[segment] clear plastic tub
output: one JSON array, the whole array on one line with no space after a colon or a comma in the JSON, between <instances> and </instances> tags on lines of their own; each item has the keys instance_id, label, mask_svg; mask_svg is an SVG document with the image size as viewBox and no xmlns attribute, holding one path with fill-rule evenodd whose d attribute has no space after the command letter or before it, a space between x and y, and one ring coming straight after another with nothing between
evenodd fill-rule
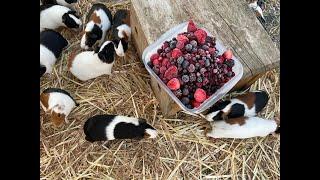
<instances>
[{"instance_id":1,"label":"clear plastic tub","mask_svg":"<svg viewBox=\"0 0 320 180\"><path fill-rule=\"evenodd\" d=\"M196 114L203 112L214 104L230 91L243 76L243 69L242 65L237 58L233 56L232 58L234 61L234 66L232 70L236 75L232 78L219 89L209 98L207 99L197 108L190 109L185 106L173 93L162 81L147 64L150 60L151 55L157 52L157 49L161 47L164 41L168 41L175 37L180 33L187 31L188 22L184 22L176 26L169 30L165 33L156 41L145 49L142 55L142 59L145 66L147 70L152 77L156 79L161 88L165 90L169 95L180 107L182 109L191 113ZM216 48L221 55L226 49L222 44L216 37ZM204 28L201 28L206 31L208 35L212 36L213 35Z\"/></svg>"}]
</instances>

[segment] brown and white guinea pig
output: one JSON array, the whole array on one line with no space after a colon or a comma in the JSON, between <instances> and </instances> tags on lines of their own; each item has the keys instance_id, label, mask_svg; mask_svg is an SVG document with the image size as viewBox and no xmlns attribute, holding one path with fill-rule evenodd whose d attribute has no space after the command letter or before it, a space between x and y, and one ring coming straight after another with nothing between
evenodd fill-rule
<instances>
[{"instance_id":1,"label":"brown and white guinea pig","mask_svg":"<svg viewBox=\"0 0 320 180\"><path fill-rule=\"evenodd\" d=\"M225 120L219 120L212 122L212 126L213 126L212 130L206 134L206 136L214 138L237 138L242 139L256 137L264 137L272 133L280 133L280 126L278 126L276 121L274 120L268 120L257 117L239 117L237 118L232 118Z\"/></svg>"},{"instance_id":2,"label":"brown and white guinea pig","mask_svg":"<svg viewBox=\"0 0 320 180\"><path fill-rule=\"evenodd\" d=\"M112 69L114 62L115 51L113 42L111 41L106 41L101 47L97 47L94 51L85 51L78 54L73 57L71 56L69 59L69 71L76 77L82 81L86 81L90 79L95 78L102 75L109 75L112 73Z\"/></svg>"},{"instance_id":3,"label":"brown and white guinea pig","mask_svg":"<svg viewBox=\"0 0 320 180\"><path fill-rule=\"evenodd\" d=\"M267 105L269 98L268 94L264 91L252 91L236 97L230 100L222 101L219 102L213 105L209 110L206 115L206 119L209 121L225 119L232 118L236 118L244 116L246 117L250 117L254 116L259 112Z\"/></svg>"},{"instance_id":4,"label":"brown and white guinea pig","mask_svg":"<svg viewBox=\"0 0 320 180\"><path fill-rule=\"evenodd\" d=\"M98 46L101 46L104 41L105 38L108 30L111 28L112 24L112 16L111 12L104 4L98 3L97 4L93 4L87 16L87 23L80 44L81 48L86 50L91 49L93 49L94 44L98 44Z\"/></svg>"},{"instance_id":5,"label":"brown and white guinea pig","mask_svg":"<svg viewBox=\"0 0 320 180\"><path fill-rule=\"evenodd\" d=\"M49 112L51 115L52 123L56 126L61 126L63 122L67 122L67 117L70 113L74 107L79 105L67 91L57 88L46 88L40 95L40 101L41 105L45 112Z\"/></svg>"},{"instance_id":6,"label":"brown and white guinea pig","mask_svg":"<svg viewBox=\"0 0 320 180\"><path fill-rule=\"evenodd\" d=\"M72 9L74 9L74 7L78 0L41 0L41 4L40 5L52 4L56 4L68 7Z\"/></svg>"},{"instance_id":7,"label":"brown and white guinea pig","mask_svg":"<svg viewBox=\"0 0 320 180\"><path fill-rule=\"evenodd\" d=\"M84 132L86 136L85 139L90 142L100 141L104 141L118 139L133 139L152 138L156 138L157 134L157 130L147 123L145 119L124 116L116 115L97 115L90 118L85 122L84 127Z\"/></svg>"},{"instance_id":8,"label":"brown and white guinea pig","mask_svg":"<svg viewBox=\"0 0 320 180\"><path fill-rule=\"evenodd\" d=\"M130 12L129 10L121 9L115 13L113 21L112 32L113 41L115 45L117 55L122 57L125 56L125 52L127 51L128 47L128 42L131 36L130 17Z\"/></svg>"},{"instance_id":9,"label":"brown and white guinea pig","mask_svg":"<svg viewBox=\"0 0 320 180\"><path fill-rule=\"evenodd\" d=\"M58 28L63 27L74 29L74 30L79 28L82 24L81 20L74 10L72 10L69 8L64 6L58 5L48 4L46 5L41 5L40 8L40 32L46 29L51 29L53 30Z\"/></svg>"},{"instance_id":10,"label":"brown and white guinea pig","mask_svg":"<svg viewBox=\"0 0 320 180\"><path fill-rule=\"evenodd\" d=\"M68 45L68 41L59 33L55 31L51 30L45 30L40 33L40 77L44 75L43 74L52 72L53 65L55 64L57 60L60 56L64 48Z\"/></svg>"}]
</instances>

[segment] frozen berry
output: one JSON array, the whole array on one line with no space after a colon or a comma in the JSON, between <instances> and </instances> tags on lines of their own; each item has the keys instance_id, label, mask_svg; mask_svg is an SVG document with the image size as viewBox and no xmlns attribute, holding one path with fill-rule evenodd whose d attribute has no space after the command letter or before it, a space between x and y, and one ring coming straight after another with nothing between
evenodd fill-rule
<instances>
[{"instance_id":1,"label":"frozen berry","mask_svg":"<svg viewBox=\"0 0 320 180\"><path fill-rule=\"evenodd\" d=\"M210 48L208 49L209 53L210 54L214 54L215 52L215 48Z\"/></svg>"},{"instance_id":2,"label":"frozen berry","mask_svg":"<svg viewBox=\"0 0 320 180\"><path fill-rule=\"evenodd\" d=\"M173 58L177 58L181 56L182 54L181 50L177 48L176 48L172 50L172 56Z\"/></svg>"},{"instance_id":3,"label":"frozen berry","mask_svg":"<svg viewBox=\"0 0 320 180\"><path fill-rule=\"evenodd\" d=\"M193 47L191 52L194 53L198 52L197 51L197 48L195 47Z\"/></svg>"},{"instance_id":4,"label":"frozen berry","mask_svg":"<svg viewBox=\"0 0 320 180\"><path fill-rule=\"evenodd\" d=\"M205 77L204 79L203 77L203 83L202 81L203 85L207 85L209 83L209 79Z\"/></svg>"},{"instance_id":5,"label":"frozen berry","mask_svg":"<svg viewBox=\"0 0 320 180\"><path fill-rule=\"evenodd\" d=\"M211 64L210 59L206 59L205 62L205 67L209 67Z\"/></svg>"},{"instance_id":6,"label":"frozen berry","mask_svg":"<svg viewBox=\"0 0 320 180\"><path fill-rule=\"evenodd\" d=\"M168 68L165 72L164 77L167 79L173 79L171 78L177 77L178 73L178 70L176 66L172 66Z\"/></svg>"},{"instance_id":7,"label":"frozen berry","mask_svg":"<svg viewBox=\"0 0 320 180\"><path fill-rule=\"evenodd\" d=\"M185 60L184 62L183 60L182 66L185 70L189 65L189 61Z\"/></svg>"},{"instance_id":8,"label":"frozen berry","mask_svg":"<svg viewBox=\"0 0 320 180\"><path fill-rule=\"evenodd\" d=\"M204 44L207 36L207 34L204 30L200 29L199 29L195 31L194 34L196 36L198 43L203 44Z\"/></svg>"},{"instance_id":9,"label":"frozen berry","mask_svg":"<svg viewBox=\"0 0 320 180\"><path fill-rule=\"evenodd\" d=\"M196 69L200 69L200 64L198 63L196 63L195 66Z\"/></svg>"},{"instance_id":10,"label":"frozen berry","mask_svg":"<svg viewBox=\"0 0 320 180\"><path fill-rule=\"evenodd\" d=\"M202 59L198 61L200 65L200 66L204 66L205 64L205 60Z\"/></svg>"},{"instance_id":11,"label":"frozen berry","mask_svg":"<svg viewBox=\"0 0 320 180\"><path fill-rule=\"evenodd\" d=\"M192 57L192 61L196 62L195 61L197 60L196 57Z\"/></svg>"},{"instance_id":12,"label":"frozen berry","mask_svg":"<svg viewBox=\"0 0 320 180\"><path fill-rule=\"evenodd\" d=\"M197 41L193 40L191 42L190 40L190 44L194 47L197 47Z\"/></svg>"},{"instance_id":13,"label":"frozen berry","mask_svg":"<svg viewBox=\"0 0 320 180\"><path fill-rule=\"evenodd\" d=\"M189 95L189 90L186 88L185 87L182 91L182 94L185 96Z\"/></svg>"},{"instance_id":14,"label":"frozen berry","mask_svg":"<svg viewBox=\"0 0 320 180\"><path fill-rule=\"evenodd\" d=\"M202 78L200 76L197 78L197 82L202 82Z\"/></svg>"},{"instance_id":15,"label":"frozen berry","mask_svg":"<svg viewBox=\"0 0 320 180\"><path fill-rule=\"evenodd\" d=\"M187 27L187 31L190 32L194 32L198 29L197 28L193 21L191 20L190 19Z\"/></svg>"},{"instance_id":16,"label":"frozen berry","mask_svg":"<svg viewBox=\"0 0 320 180\"><path fill-rule=\"evenodd\" d=\"M173 78L169 81L168 81L167 85L169 89L174 90L176 90L180 88L180 83L178 79L177 78Z\"/></svg>"},{"instance_id":17,"label":"frozen berry","mask_svg":"<svg viewBox=\"0 0 320 180\"><path fill-rule=\"evenodd\" d=\"M170 41L169 47L172 49L174 49L176 47L177 41L171 40L173 41Z\"/></svg>"},{"instance_id":18,"label":"frozen berry","mask_svg":"<svg viewBox=\"0 0 320 180\"><path fill-rule=\"evenodd\" d=\"M191 73L195 71L195 65L191 64L188 66L188 71Z\"/></svg>"},{"instance_id":19,"label":"frozen berry","mask_svg":"<svg viewBox=\"0 0 320 180\"><path fill-rule=\"evenodd\" d=\"M160 65L160 63L159 59L154 59L153 61L153 65Z\"/></svg>"},{"instance_id":20,"label":"frozen berry","mask_svg":"<svg viewBox=\"0 0 320 180\"><path fill-rule=\"evenodd\" d=\"M194 108L198 108L201 104L201 103L196 101L192 101L191 103Z\"/></svg>"},{"instance_id":21,"label":"frozen berry","mask_svg":"<svg viewBox=\"0 0 320 180\"><path fill-rule=\"evenodd\" d=\"M177 60L177 63L181 65L183 63L184 59L181 55Z\"/></svg>"},{"instance_id":22,"label":"frozen berry","mask_svg":"<svg viewBox=\"0 0 320 180\"><path fill-rule=\"evenodd\" d=\"M191 52L193 47L192 46L191 44L189 44L185 45L185 47L186 51Z\"/></svg>"},{"instance_id":23,"label":"frozen berry","mask_svg":"<svg viewBox=\"0 0 320 180\"><path fill-rule=\"evenodd\" d=\"M167 53L171 51L170 47L166 47L168 48L165 48L164 52L165 50L165 53Z\"/></svg>"},{"instance_id":24,"label":"frozen berry","mask_svg":"<svg viewBox=\"0 0 320 180\"><path fill-rule=\"evenodd\" d=\"M196 59L199 60L200 59L200 55L196 55Z\"/></svg>"},{"instance_id":25,"label":"frozen berry","mask_svg":"<svg viewBox=\"0 0 320 180\"><path fill-rule=\"evenodd\" d=\"M196 82L196 87L201 88L202 88L203 84L202 82Z\"/></svg>"},{"instance_id":26,"label":"frozen berry","mask_svg":"<svg viewBox=\"0 0 320 180\"><path fill-rule=\"evenodd\" d=\"M185 74L188 72L187 69L183 69L182 73L183 72Z\"/></svg>"},{"instance_id":27,"label":"frozen berry","mask_svg":"<svg viewBox=\"0 0 320 180\"><path fill-rule=\"evenodd\" d=\"M186 83L189 82L189 76L187 75L183 75L182 77L182 81Z\"/></svg>"},{"instance_id":28,"label":"frozen berry","mask_svg":"<svg viewBox=\"0 0 320 180\"><path fill-rule=\"evenodd\" d=\"M189 40L186 36L182 35L178 35L177 38L176 38L179 43L179 41L185 43L189 41Z\"/></svg>"},{"instance_id":29,"label":"frozen berry","mask_svg":"<svg viewBox=\"0 0 320 180\"><path fill-rule=\"evenodd\" d=\"M168 62L169 64L169 59L167 58L163 58L162 62L162 66L167 66Z\"/></svg>"},{"instance_id":30,"label":"frozen berry","mask_svg":"<svg viewBox=\"0 0 320 180\"><path fill-rule=\"evenodd\" d=\"M192 82L196 81L196 77L197 78L195 73L191 73L189 76L189 80Z\"/></svg>"},{"instance_id":31,"label":"frozen berry","mask_svg":"<svg viewBox=\"0 0 320 180\"><path fill-rule=\"evenodd\" d=\"M188 97L183 97L182 99L181 97L181 102L185 105L189 104L190 101Z\"/></svg>"},{"instance_id":32,"label":"frozen berry","mask_svg":"<svg viewBox=\"0 0 320 180\"><path fill-rule=\"evenodd\" d=\"M181 89L179 89L173 92L176 97L180 98L182 96L182 92Z\"/></svg>"},{"instance_id":33,"label":"frozen berry","mask_svg":"<svg viewBox=\"0 0 320 180\"><path fill-rule=\"evenodd\" d=\"M153 70L157 75L161 72L160 71L159 68L155 66L154 65Z\"/></svg>"},{"instance_id":34,"label":"frozen berry","mask_svg":"<svg viewBox=\"0 0 320 180\"><path fill-rule=\"evenodd\" d=\"M206 68L201 68L200 71L201 74L203 74L207 71Z\"/></svg>"},{"instance_id":35,"label":"frozen berry","mask_svg":"<svg viewBox=\"0 0 320 180\"><path fill-rule=\"evenodd\" d=\"M209 51L209 47L207 45L203 45L202 48L203 49L207 51L208 49Z\"/></svg>"},{"instance_id":36,"label":"frozen berry","mask_svg":"<svg viewBox=\"0 0 320 180\"><path fill-rule=\"evenodd\" d=\"M157 50L157 53L160 54L164 51L160 48L160 49Z\"/></svg>"},{"instance_id":37,"label":"frozen berry","mask_svg":"<svg viewBox=\"0 0 320 180\"><path fill-rule=\"evenodd\" d=\"M165 66L161 66L160 69L160 73L163 74L164 74L167 69Z\"/></svg>"},{"instance_id":38,"label":"frozen berry","mask_svg":"<svg viewBox=\"0 0 320 180\"><path fill-rule=\"evenodd\" d=\"M234 61L235 60L231 59L224 62L228 67L233 67L234 65Z\"/></svg>"},{"instance_id":39,"label":"frozen berry","mask_svg":"<svg viewBox=\"0 0 320 180\"><path fill-rule=\"evenodd\" d=\"M182 41L178 41L176 45L176 48L181 49L184 47L184 43Z\"/></svg>"},{"instance_id":40,"label":"frozen berry","mask_svg":"<svg viewBox=\"0 0 320 180\"><path fill-rule=\"evenodd\" d=\"M154 54L150 57L151 62L152 61L159 58L159 54L158 53L156 53Z\"/></svg>"},{"instance_id":41,"label":"frozen berry","mask_svg":"<svg viewBox=\"0 0 320 180\"><path fill-rule=\"evenodd\" d=\"M201 102L205 101L206 97L207 97L206 93L203 89L200 88L196 89L196 90L194 94L194 98L196 101L201 103Z\"/></svg>"},{"instance_id":42,"label":"frozen berry","mask_svg":"<svg viewBox=\"0 0 320 180\"><path fill-rule=\"evenodd\" d=\"M233 55L231 50L229 49L227 50L223 53L223 57L226 59L228 59L228 60L232 58Z\"/></svg>"}]
</instances>

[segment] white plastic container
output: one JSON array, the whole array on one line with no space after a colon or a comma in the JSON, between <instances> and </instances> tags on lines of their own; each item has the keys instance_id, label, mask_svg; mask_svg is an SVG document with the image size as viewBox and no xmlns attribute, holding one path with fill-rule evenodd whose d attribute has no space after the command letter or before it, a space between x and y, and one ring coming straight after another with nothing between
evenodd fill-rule
<instances>
[{"instance_id":1,"label":"white plastic container","mask_svg":"<svg viewBox=\"0 0 320 180\"><path fill-rule=\"evenodd\" d=\"M185 106L173 93L162 81L147 64L150 60L151 55L157 52L157 49L159 49L165 41L170 41L174 37L175 37L180 33L187 31L188 22L184 22L176 26L169 30L165 33L156 41L145 49L142 55L142 59L145 66L150 75L156 79L161 88L165 90L169 95L180 107L182 109L191 113L197 114L203 112L214 104L230 91L243 76L243 69L242 65L237 58L233 56L232 58L234 61L234 66L232 69L236 76L233 77L219 89L209 98L207 99L197 108L190 109ZM216 40L216 48L221 55L226 49L219 40ZM201 28L206 31L209 36L213 35L205 29Z\"/></svg>"}]
</instances>

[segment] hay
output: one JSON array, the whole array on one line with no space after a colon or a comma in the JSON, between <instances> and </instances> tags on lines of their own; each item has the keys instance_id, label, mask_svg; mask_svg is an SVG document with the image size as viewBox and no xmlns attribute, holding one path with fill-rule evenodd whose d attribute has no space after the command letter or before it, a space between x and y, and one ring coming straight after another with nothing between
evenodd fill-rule
<instances>
[{"instance_id":1,"label":"hay","mask_svg":"<svg viewBox=\"0 0 320 180\"><path fill-rule=\"evenodd\" d=\"M209 124L201 118L188 115L182 112L177 114L174 118L168 119L164 118L159 109L158 102L152 92L150 85L150 78L142 63L137 56L135 49L131 43L125 61L121 58L117 59L113 70L119 72L110 76L103 76L87 82L80 82L67 71L67 60L71 52L79 47L80 35L64 30L63 35L69 40L70 44L55 67L52 76L41 79L41 91L48 87L57 87L69 91L80 104L69 116L69 123L58 129L53 128L51 123L42 110L40 116L41 125L40 136L40 149L41 153L40 164L41 179L182 179L280 179L280 173L280 137L271 136L263 138L255 138L244 140L215 140L207 139L204 135L204 130ZM158 129L159 137L154 140L118 140L91 144L85 141L82 128L86 119L94 115L103 113L118 114L146 118L148 122ZM273 118L280 114L279 109L280 104L279 95L280 88L279 81L279 72L275 70L268 73L257 81L250 89L266 89L271 96L268 106L261 114L262 117ZM118 3L110 2L106 3L114 13L117 8L129 8L129 1L122 1ZM87 12L91 1L87 0L80 0L78 7L81 13Z\"/></svg>"}]
</instances>

